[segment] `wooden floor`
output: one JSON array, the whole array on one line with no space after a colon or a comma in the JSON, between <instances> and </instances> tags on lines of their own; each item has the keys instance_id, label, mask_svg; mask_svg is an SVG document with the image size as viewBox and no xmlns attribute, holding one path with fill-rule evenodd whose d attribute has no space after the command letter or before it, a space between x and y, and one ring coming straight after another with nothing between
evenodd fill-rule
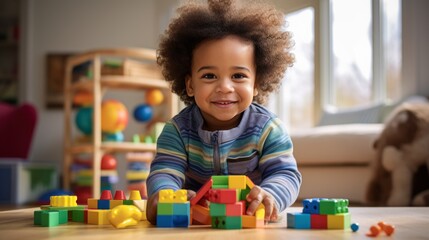
<instances>
[{"instance_id":1,"label":"wooden floor","mask_svg":"<svg viewBox=\"0 0 429 240\"><path fill-rule=\"evenodd\" d=\"M110 225L97 226L71 222L66 224L55 227L42 227L33 225L33 212L38 208L23 209L4 211L0 211L0 238L6 235L8 240L19 239L76 239L83 240L88 239L92 240L97 239L101 239L105 240L110 239L120 240L127 239L164 239L168 240L191 239L229 239L234 238L234 240L245 239L267 239L271 240L280 239L369 239L365 234L369 229L371 225L375 224L379 221L383 221L395 225L396 229L393 238L398 239L429 239L429 208L382 208L350 207L350 212L352 216L352 222L359 222L360 228L358 232L352 232L351 229L337 230L304 230L288 229L286 226L286 220L285 216L279 223L269 223L265 228L257 229L225 230L213 229L209 226L193 226L183 229L177 228L173 229L157 228L151 225L146 221L139 222L139 225L123 229L116 229ZM289 212L302 212L302 207L294 207L287 210ZM377 239L390 239L383 234Z\"/></svg>"}]
</instances>

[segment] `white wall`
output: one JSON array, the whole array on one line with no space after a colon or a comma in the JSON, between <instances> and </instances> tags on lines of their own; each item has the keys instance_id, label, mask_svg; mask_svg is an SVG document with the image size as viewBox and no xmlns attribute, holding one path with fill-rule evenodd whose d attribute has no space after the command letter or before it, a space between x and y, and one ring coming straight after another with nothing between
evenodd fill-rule
<instances>
[{"instance_id":1,"label":"white wall","mask_svg":"<svg viewBox=\"0 0 429 240\"><path fill-rule=\"evenodd\" d=\"M174 6L175 0L79 0L25 0L22 8L24 33L22 61L22 69L21 100L33 103L38 108L39 119L30 157L32 161L45 161L61 163L63 158L63 109L47 109L45 105L46 69L45 58L48 53L61 52L80 52L96 48L121 47L135 47L156 48L159 35L162 29L164 29ZM127 101L135 102L139 100L135 96Z\"/></svg>"}]
</instances>

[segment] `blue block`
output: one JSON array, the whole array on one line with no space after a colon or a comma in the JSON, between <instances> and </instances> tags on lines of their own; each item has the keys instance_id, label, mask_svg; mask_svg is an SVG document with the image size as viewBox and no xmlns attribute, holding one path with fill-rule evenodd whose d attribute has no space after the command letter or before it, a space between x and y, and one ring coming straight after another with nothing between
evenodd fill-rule
<instances>
[{"instance_id":1,"label":"blue block","mask_svg":"<svg viewBox=\"0 0 429 240\"><path fill-rule=\"evenodd\" d=\"M312 199L304 199L303 202L303 213L315 214L319 214L320 210L320 199L318 198L314 198Z\"/></svg>"},{"instance_id":2,"label":"blue block","mask_svg":"<svg viewBox=\"0 0 429 240\"><path fill-rule=\"evenodd\" d=\"M174 227L173 220L173 215L157 215L157 227L171 228Z\"/></svg>"},{"instance_id":3,"label":"blue block","mask_svg":"<svg viewBox=\"0 0 429 240\"><path fill-rule=\"evenodd\" d=\"M190 224L190 219L189 215L173 215L173 223L174 227L188 227Z\"/></svg>"},{"instance_id":4,"label":"blue block","mask_svg":"<svg viewBox=\"0 0 429 240\"><path fill-rule=\"evenodd\" d=\"M99 201L98 199L98 209L110 209L110 200L104 200L100 199Z\"/></svg>"},{"instance_id":5,"label":"blue block","mask_svg":"<svg viewBox=\"0 0 429 240\"><path fill-rule=\"evenodd\" d=\"M173 215L190 215L190 202L185 202L187 203L173 203Z\"/></svg>"},{"instance_id":6,"label":"blue block","mask_svg":"<svg viewBox=\"0 0 429 240\"><path fill-rule=\"evenodd\" d=\"M287 216L287 228L302 229L310 229L311 227L311 214L305 213L288 213Z\"/></svg>"}]
</instances>

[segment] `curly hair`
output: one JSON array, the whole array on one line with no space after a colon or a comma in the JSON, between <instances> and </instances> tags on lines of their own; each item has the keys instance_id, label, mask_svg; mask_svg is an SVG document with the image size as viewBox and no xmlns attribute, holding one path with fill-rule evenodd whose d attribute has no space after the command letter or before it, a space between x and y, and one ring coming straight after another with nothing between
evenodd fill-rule
<instances>
[{"instance_id":1,"label":"curly hair","mask_svg":"<svg viewBox=\"0 0 429 240\"><path fill-rule=\"evenodd\" d=\"M195 1L188 2L177 9L178 17L172 20L165 32L161 37L159 47L157 51L157 62L161 67L163 76L171 85L172 92L177 94L184 103L188 105L194 103L194 98L187 95L185 82L186 76L191 73L193 51L202 41L213 39L220 39L229 35L235 35L253 42L254 48L256 71L256 87L258 91L258 95L254 97L254 101L262 104L266 102L269 94L279 88L285 72L294 62L294 55L289 51L292 47L291 33L284 30L285 24L285 18L283 14L272 6L259 2L224 0L208 0L208 4Z\"/></svg>"}]
</instances>

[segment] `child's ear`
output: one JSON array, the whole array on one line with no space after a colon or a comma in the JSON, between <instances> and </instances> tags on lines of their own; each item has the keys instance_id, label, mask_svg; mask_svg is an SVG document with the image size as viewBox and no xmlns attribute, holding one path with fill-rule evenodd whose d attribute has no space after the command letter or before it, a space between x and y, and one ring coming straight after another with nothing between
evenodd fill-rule
<instances>
[{"instance_id":1,"label":"child's ear","mask_svg":"<svg viewBox=\"0 0 429 240\"><path fill-rule=\"evenodd\" d=\"M192 79L190 75L187 75L185 80L186 88L187 95L190 97L193 97L194 95L194 91L192 85Z\"/></svg>"},{"instance_id":2,"label":"child's ear","mask_svg":"<svg viewBox=\"0 0 429 240\"><path fill-rule=\"evenodd\" d=\"M255 86L253 95L254 97L258 95L259 91L258 93L258 88Z\"/></svg>"}]
</instances>

